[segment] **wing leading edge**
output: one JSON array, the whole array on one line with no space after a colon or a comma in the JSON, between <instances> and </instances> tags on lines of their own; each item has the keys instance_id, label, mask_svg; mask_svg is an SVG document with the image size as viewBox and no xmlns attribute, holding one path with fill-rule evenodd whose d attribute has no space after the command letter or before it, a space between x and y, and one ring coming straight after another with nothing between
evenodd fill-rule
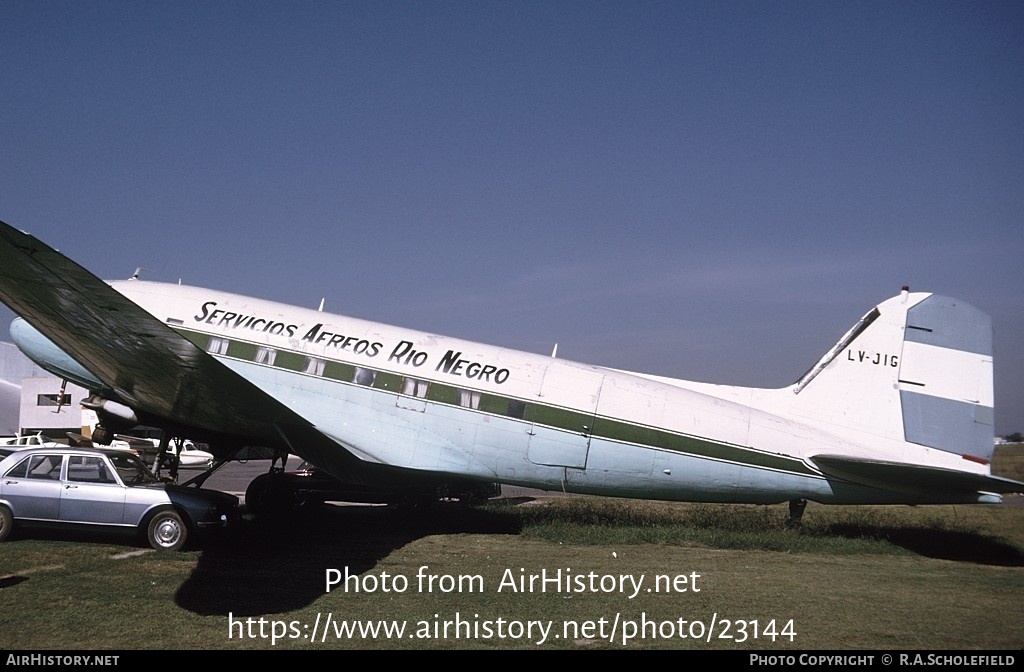
<instances>
[{"instance_id":1,"label":"wing leading edge","mask_svg":"<svg viewBox=\"0 0 1024 672\"><path fill-rule=\"evenodd\" d=\"M31 236L0 221L0 300L95 376L107 388L102 392L142 413L178 425L220 435L243 437L268 445L280 445L291 432L308 437L315 432L308 421L221 363L72 260Z\"/></svg>"}]
</instances>

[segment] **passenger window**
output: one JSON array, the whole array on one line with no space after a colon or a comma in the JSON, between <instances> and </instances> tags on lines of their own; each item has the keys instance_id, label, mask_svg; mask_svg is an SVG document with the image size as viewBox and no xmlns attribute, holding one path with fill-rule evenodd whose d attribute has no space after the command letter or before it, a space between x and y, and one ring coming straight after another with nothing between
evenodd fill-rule
<instances>
[{"instance_id":1,"label":"passenger window","mask_svg":"<svg viewBox=\"0 0 1024 672\"><path fill-rule=\"evenodd\" d=\"M429 382L411 378L404 378L402 394L421 398L426 398L429 386Z\"/></svg>"},{"instance_id":2,"label":"passenger window","mask_svg":"<svg viewBox=\"0 0 1024 672\"><path fill-rule=\"evenodd\" d=\"M463 407L474 409L479 409L481 397L481 393L479 392L464 390L458 390L459 400L459 405Z\"/></svg>"},{"instance_id":3,"label":"passenger window","mask_svg":"<svg viewBox=\"0 0 1024 672\"><path fill-rule=\"evenodd\" d=\"M25 458L14 467L6 473L5 477L20 478L26 478L28 473L28 468L30 460L31 459Z\"/></svg>"},{"instance_id":4,"label":"passenger window","mask_svg":"<svg viewBox=\"0 0 1024 672\"><path fill-rule=\"evenodd\" d=\"M322 377L325 365L325 360L312 357L305 357L303 368L303 373Z\"/></svg>"},{"instance_id":5,"label":"passenger window","mask_svg":"<svg viewBox=\"0 0 1024 672\"><path fill-rule=\"evenodd\" d=\"M101 458L96 457L76 456L72 456L69 461L68 472L68 481L95 483L113 483L115 482L109 471Z\"/></svg>"},{"instance_id":6,"label":"passenger window","mask_svg":"<svg viewBox=\"0 0 1024 672\"><path fill-rule=\"evenodd\" d=\"M275 349L263 346L257 348L254 359L254 363L273 366L275 361L277 352Z\"/></svg>"},{"instance_id":7,"label":"passenger window","mask_svg":"<svg viewBox=\"0 0 1024 672\"><path fill-rule=\"evenodd\" d=\"M207 351L208 353L218 355L226 354L229 343L228 339L220 337L212 336L208 340Z\"/></svg>"},{"instance_id":8,"label":"passenger window","mask_svg":"<svg viewBox=\"0 0 1024 672\"><path fill-rule=\"evenodd\" d=\"M374 370L356 367L353 382L360 385L368 386L372 386L375 378L376 373Z\"/></svg>"},{"instance_id":9,"label":"passenger window","mask_svg":"<svg viewBox=\"0 0 1024 672\"><path fill-rule=\"evenodd\" d=\"M55 480L60 480L62 459L61 456L53 455L38 455L32 457L28 470L28 478L34 479Z\"/></svg>"}]
</instances>

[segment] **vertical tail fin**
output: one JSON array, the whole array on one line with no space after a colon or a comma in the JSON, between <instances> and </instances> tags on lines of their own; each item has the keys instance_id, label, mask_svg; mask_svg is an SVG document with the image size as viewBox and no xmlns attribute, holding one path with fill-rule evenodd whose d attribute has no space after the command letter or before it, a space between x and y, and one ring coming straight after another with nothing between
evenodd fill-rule
<instances>
[{"instance_id":1,"label":"vertical tail fin","mask_svg":"<svg viewBox=\"0 0 1024 672\"><path fill-rule=\"evenodd\" d=\"M905 292L880 304L857 323L792 389L796 396L794 412L829 423L949 452L985 464L992 458L994 432L993 421L992 330L990 317L964 302L944 296Z\"/></svg>"},{"instance_id":2,"label":"vertical tail fin","mask_svg":"<svg viewBox=\"0 0 1024 672\"><path fill-rule=\"evenodd\" d=\"M908 311L900 378L900 395L906 440L987 463L991 460L994 449L994 414L992 330L990 317L972 306L952 298L932 295Z\"/></svg>"}]
</instances>

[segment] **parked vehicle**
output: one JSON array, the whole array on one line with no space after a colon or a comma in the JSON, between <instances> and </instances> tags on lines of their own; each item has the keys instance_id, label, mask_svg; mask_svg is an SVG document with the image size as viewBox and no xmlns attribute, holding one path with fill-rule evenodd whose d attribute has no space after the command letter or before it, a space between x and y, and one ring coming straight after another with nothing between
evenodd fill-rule
<instances>
[{"instance_id":1,"label":"parked vehicle","mask_svg":"<svg viewBox=\"0 0 1024 672\"><path fill-rule=\"evenodd\" d=\"M168 449L170 456L178 458L178 468L195 469L205 469L212 466L215 457L210 453L201 449L191 439L184 439L180 445L180 451L176 441L169 442ZM116 434L109 447L113 448L129 450L138 454L148 466L152 466L159 452L160 439L143 438L120 434ZM168 464L166 456L164 464Z\"/></svg>"},{"instance_id":2,"label":"parked vehicle","mask_svg":"<svg viewBox=\"0 0 1024 672\"><path fill-rule=\"evenodd\" d=\"M108 449L60 448L40 448L17 451L0 460L0 541L6 539L15 524L92 525L138 529L153 548L160 550L181 550L197 530L226 524L238 515L238 498L218 491L179 486L154 478L139 457L128 452Z\"/></svg>"},{"instance_id":3,"label":"parked vehicle","mask_svg":"<svg viewBox=\"0 0 1024 672\"><path fill-rule=\"evenodd\" d=\"M181 447L177 454L179 461L179 467L184 468L208 468L213 465L214 456L210 453L199 448L193 441L187 439L182 442ZM172 441L172 450L175 447Z\"/></svg>"},{"instance_id":4,"label":"parked vehicle","mask_svg":"<svg viewBox=\"0 0 1024 672\"><path fill-rule=\"evenodd\" d=\"M68 444L54 441L43 436L41 432L33 435L18 435L11 437L6 437L0 438L0 447L11 448L15 450L21 450L29 448L46 447L64 447Z\"/></svg>"}]
</instances>

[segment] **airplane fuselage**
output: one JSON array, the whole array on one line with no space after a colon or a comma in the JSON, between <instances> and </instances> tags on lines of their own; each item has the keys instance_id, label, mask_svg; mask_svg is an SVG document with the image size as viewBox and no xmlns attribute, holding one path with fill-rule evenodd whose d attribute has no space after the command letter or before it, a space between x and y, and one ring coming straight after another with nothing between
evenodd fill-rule
<instances>
[{"instance_id":1,"label":"airplane fuselage","mask_svg":"<svg viewBox=\"0 0 1024 672\"><path fill-rule=\"evenodd\" d=\"M827 479L808 458L817 454L838 453L871 459L899 453L903 460L963 470L961 457L864 431L853 431L786 412L793 389L769 390L692 383L586 365L199 288L134 280L111 283L117 290L263 390L303 415L320 431L365 462L571 492L692 501L772 503L801 498L832 503L918 501L918 497ZM338 456L296 445L294 451L326 468L343 472ZM926 501L963 501L963 495L932 493ZM94 387L99 381L81 380L81 384ZM863 360L854 350L850 358Z\"/></svg>"},{"instance_id":2,"label":"airplane fuselage","mask_svg":"<svg viewBox=\"0 0 1024 672\"><path fill-rule=\"evenodd\" d=\"M803 500L836 503L995 503L1003 493L1024 492L1024 483L992 475L994 399L991 317L957 298L906 290L872 308L792 386L774 390L705 384L593 366L199 288L134 280L108 283L32 236L0 222L0 299L22 317L11 326L12 339L43 368L90 389L89 405L102 418L93 439L102 443L120 428L150 423L170 436L204 437L219 458L230 458L247 446L297 453L353 487L401 496L496 482L615 496L712 502L791 503L791 515L799 516ZM252 484L258 503L274 493Z\"/></svg>"}]
</instances>

